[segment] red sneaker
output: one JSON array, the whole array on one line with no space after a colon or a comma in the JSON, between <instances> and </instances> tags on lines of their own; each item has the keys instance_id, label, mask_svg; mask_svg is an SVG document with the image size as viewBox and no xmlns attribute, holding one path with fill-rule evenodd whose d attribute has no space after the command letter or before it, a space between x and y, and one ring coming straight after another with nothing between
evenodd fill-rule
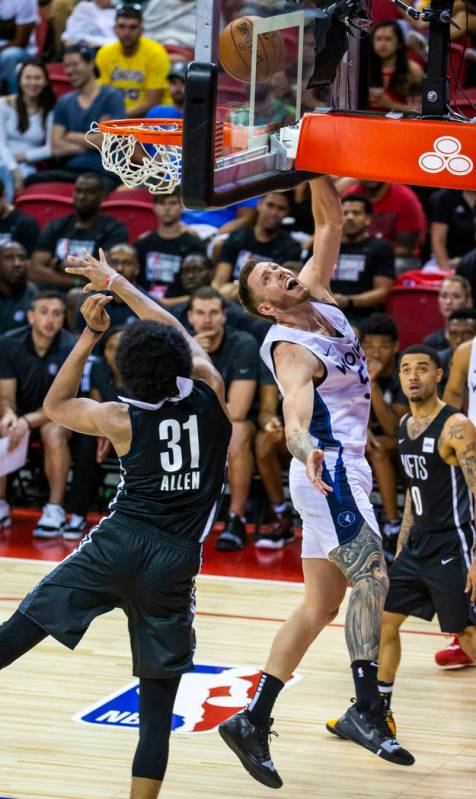
<instances>
[{"instance_id":1,"label":"red sneaker","mask_svg":"<svg viewBox=\"0 0 476 799\"><path fill-rule=\"evenodd\" d=\"M472 661L470 657L464 652L460 645L458 636L454 636L450 642L446 647L435 653L435 662L441 667L447 669L456 669L468 666L476 666L476 663Z\"/></svg>"}]
</instances>

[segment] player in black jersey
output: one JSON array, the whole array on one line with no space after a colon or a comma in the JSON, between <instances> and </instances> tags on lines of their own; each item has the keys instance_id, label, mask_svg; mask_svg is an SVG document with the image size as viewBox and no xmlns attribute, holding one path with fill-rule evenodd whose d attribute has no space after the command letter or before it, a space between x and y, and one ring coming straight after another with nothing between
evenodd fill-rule
<instances>
[{"instance_id":1,"label":"player in black jersey","mask_svg":"<svg viewBox=\"0 0 476 799\"><path fill-rule=\"evenodd\" d=\"M476 495L476 429L466 416L439 399L436 388L443 375L438 352L424 345L413 345L403 352L400 361L400 380L402 389L409 402L411 412L402 418L398 432L398 448L407 483L404 514L397 546L397 556L389 573L390 585L382 621L378 674L380 691L389 711L394 681L400 660L400 627L409 615L428 620L437 615L442 632L457 634L465 652L476 662L476 562L473 558L476 541L472 495ZM344 737L337 722L330 721L327 726L329 730Z\"/></svg>"},{"instance_id":2,"label":"player in black jersey","mask_svg":"<svg viewBox=\"0 0 476 799\"><path fill-rule=\"evenodd\" d=\"M105 307L111 298L103 294L89 297L81 308L87 325L74 349L58 373L45 401L44 410L54 422L81 433L109 438L119 457L122 476L108 515L94 528L75 550L34 588L10 619L0 627L0 668L10 664L50 634L69 648L74 648L96 616L120 606L128 617L134 674L140 678L139 711L139 740L132 767L131 799L157 799L166 767L173 706L182 673L191 670L195 644L193 626L195 598L194 579L200 568L202 543L212 526L222 491L231 426L226 411L222 379L203 350L175 319L109 268L102 255L100 264L91 259L75 271L90 276L90 288L107 289L114 279L114 292L144 320L131 323L123 332L115 360L129 398L122 402L100 402L76 397L85 362L110 323Z\"/></svg>"}]
</instances>

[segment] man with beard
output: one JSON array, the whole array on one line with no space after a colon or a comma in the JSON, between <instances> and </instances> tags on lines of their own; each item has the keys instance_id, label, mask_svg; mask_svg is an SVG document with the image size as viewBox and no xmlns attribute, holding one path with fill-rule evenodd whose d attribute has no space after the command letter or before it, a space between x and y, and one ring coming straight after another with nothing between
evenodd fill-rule
<instances>
[{"instance_id":1,"label":"man with beard","mask_svg":"<svg viewBox=\"0 0 476 799\"><path fill-rule=\"evenodd\" d=\"M372 204L366 196L352 193L344 198L342 204L344 223L342 241L334 274L331 283L331 289L340 308L346 311L347 319L356 324L374 311L382 310L395 277L394 268L394 255L392 247L387 243L368 234L372 219Z\"/></svg>"},{"instance_id":2,"label":"man with beard","mask_svg":"<svg viewBox=\"0 0 476 799\"><path fill-rule=\"evenodd\" d=\"M27 311L31 306L32 301L38 292L34 285L26 281L28 259L25 248L16 241L10 241L0 246L0 335L26 324Z\"/></svg>"},{"instance_id":3,"label":"man with beard","mask_svg":"<svg viewBox=\"0 0 476 799\"><path fill-rule=\"evenodd\" d=\"M87 172L76 179L73 197L74 213L50 221L42 231L33 255L29 275L30 279L38 283L64 290L80 285L80 280L64 273L66 259L69 255L80 256L85 250L94 256L98 255L99 249L110 250L115 244L128 242L128 227L111 216L101 213L100 206L105 196L101 176L93 172Z\"/></svg>"}]
</instances>

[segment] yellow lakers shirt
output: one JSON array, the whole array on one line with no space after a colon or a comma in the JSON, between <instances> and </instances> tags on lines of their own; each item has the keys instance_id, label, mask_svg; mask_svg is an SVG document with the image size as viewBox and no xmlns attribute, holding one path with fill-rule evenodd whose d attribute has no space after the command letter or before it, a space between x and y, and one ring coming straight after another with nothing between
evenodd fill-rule
<instances>
[{"instance_id":1,"label":"yellow lakers shirt","mask_svg":"<svg viewBox=\"0 0 476 799\"><path fill-rule=\"evenodd\" d=\"M123 92L126 112L137 104L146 100L146 89L160 89L164 92L161 103L166 104L172 103L168 88L167 76L170 68L170 61L166 49L160 44L145 37L141 37L137 52L130 56L124 55L120 41L101 47L96 56L96 65L100 73L99 82L119 88Z\"/></svg>"}]
</instances>

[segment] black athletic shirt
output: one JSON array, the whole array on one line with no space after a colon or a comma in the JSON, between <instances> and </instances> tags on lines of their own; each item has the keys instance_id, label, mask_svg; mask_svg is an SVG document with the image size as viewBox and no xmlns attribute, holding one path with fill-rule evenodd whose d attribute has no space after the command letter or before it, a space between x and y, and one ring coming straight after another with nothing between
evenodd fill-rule
<instances>
[{"instance_id":1,"label":"black athletic shirt","mask_svg":"<svg viewBox=\"0 0 476 799\"><path fill-rule=\"evenodd\" d=\"M419 532L431 533L455 529L472 520L473 516L471 494L466 484L463 473L460 467L446 464L438 453L438 442L445 423L450 416L459 412L452 407L445 405L426 430L414 440L409 437L407 429L408 415L404 416L398 431L398 448L411 498L414 522L412 527Z\"/></svg>"},{"instance_id":2,"label":"black athletic shirt","mask_svg":"<svg viewBox=\"0 0 476 799\"><path fill-rule=\"evenodd\" d=\"M120 515L130 517L134 527L143 527L152 532L157 531L196 543L201 542L210 531L215 518L224 485L227 451L231 433L231 426L213 390L204 381L194 380L192 393L177 403L167 401L157 410L143 409L130 404L129 409L132 426L132 441L129 453L120 458L122 478L118 487L118 493L109 507Z\"/></svg>"}]
</instances>

